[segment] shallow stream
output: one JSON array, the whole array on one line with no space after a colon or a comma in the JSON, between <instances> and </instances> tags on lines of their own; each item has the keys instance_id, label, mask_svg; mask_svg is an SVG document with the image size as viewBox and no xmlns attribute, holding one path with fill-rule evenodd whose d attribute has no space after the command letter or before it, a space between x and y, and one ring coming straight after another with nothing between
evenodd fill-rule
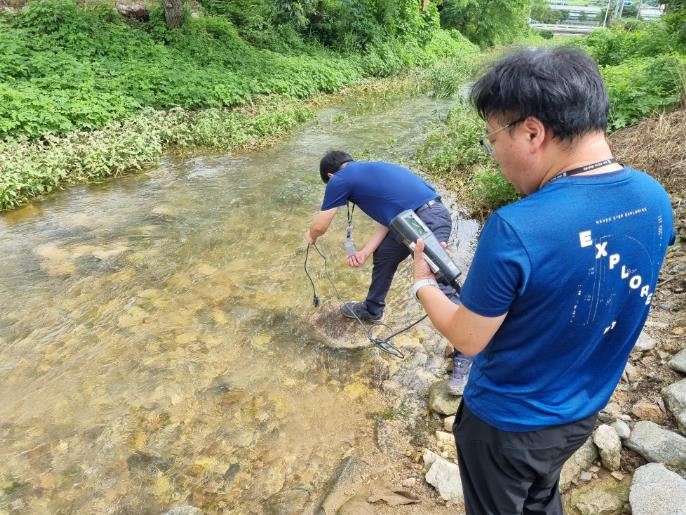
<instances>
[{"instance_id":1,"label":"shallow stream","mask_svg":"<svg viewBox=\"0 0 686 515\"><path fill-rule=\"evenodd\" d=\"M383 408L369 354L379 351L332 351L311 337L304 322L312 311L312 292L303 272L304 232L324 193L317 169L319 156L330 148L345 148L357 157L408 163L426 124L448 109L450 103L422 97L395 103L382 112L360 113L356 103L323 110L317 118L271 148L236 156L166 157L158 168L95 185L71 187L40 202L0 216L0 408L0 513L162 513L173 506L192 505L210 512L260 513L276 493L300 488L307 496L315 496L346 452L373 443L373 415ZM350 270L343 263L344 213L339 215L331 232L321 240L342 295L360 300L366 292L370 269ZM398 327L420 311L406 299L410 267L404 267L390 297L390 323ZM333 298L318 261L311 261L322 298ZM354 220L359 244L374 228L359 211ZM472 239L477 224L462 223L462 241ZM457 256L463 263L469 247L463 243Z\"/></svg>"}]
</instances>

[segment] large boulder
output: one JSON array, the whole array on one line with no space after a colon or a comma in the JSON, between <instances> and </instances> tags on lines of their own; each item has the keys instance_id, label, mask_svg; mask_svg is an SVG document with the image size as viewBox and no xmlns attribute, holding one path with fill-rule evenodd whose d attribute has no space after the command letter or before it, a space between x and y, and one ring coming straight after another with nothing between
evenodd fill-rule
<instances>
[{"instance_id":1,"label":"large boulder","mask_svg":"<svg viewBox=\"0 0 686 515\"><path fill-rule=\"evenodd\" d=\"M625 446L641 454L646 460L681 467L686 467L686 438L678 434L668 430L652 422L646 421L639 421L634 427L628 439L624 441Z\"/></svg>"},{"instance_id":2,"label":"large boulder","mask_svg":"<svg viewBox=\"0 0 686 515\"><path fill-rule=\"evenodd\" d=\"M677 474L667 469L662 464L650 463L637 469L634 474L630 494L631 511L633 515L686 515L686 481Z\"/></svg>"}]
</instances>

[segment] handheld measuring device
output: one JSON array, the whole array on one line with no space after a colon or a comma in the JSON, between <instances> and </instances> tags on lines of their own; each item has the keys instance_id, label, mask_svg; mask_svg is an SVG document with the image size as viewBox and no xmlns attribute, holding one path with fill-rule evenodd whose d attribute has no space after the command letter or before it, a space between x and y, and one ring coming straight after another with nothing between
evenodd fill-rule
<instances>
[{"instance_id":1,"label":"handheld measuring device","mask_svg":"<svg viewBox=\"0 0 686 515\"><path fill-rule=\"evenodd\" d=\"M453 286L459 293L460 287L458 279L462 272L445 250L432 232L413 210L409 209L397 215L389 224L389 228L401 236L403 244L407 246L410 250L414 251L417 239L423 239L425 246L425 259L439 282Z\"/></svg>"}]
</instances>

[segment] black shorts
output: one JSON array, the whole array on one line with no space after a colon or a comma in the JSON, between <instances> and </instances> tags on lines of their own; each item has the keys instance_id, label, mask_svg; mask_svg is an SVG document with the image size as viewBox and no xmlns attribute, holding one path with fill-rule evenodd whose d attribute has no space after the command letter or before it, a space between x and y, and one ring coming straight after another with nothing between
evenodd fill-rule
<instances>
[{"instance_id":1,"label":"black shorts","mask_svg":"<svg viewBox=\"0 0 686 515\"><path fill-rule=\"evenodd\" d=\"M458 460L465 501L465 507L467 515L503 515L538 514L555 515L563 513L559 491L560 472L564 463L588 438L595 426L596 414L573 423L527 432L511 432L498 430L483 421L473 414L463 400L458 410L453 428L457 446Z\"/></svg>"}]
</instances>

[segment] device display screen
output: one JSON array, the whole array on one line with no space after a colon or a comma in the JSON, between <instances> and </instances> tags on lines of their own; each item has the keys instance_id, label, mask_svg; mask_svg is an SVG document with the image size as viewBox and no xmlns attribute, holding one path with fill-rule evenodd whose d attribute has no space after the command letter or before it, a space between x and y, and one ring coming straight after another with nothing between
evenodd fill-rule
<instances>
[{"instance_id":1,"label":"device display screen","mask_svg":"<svg viewBox=\"0 0 686 515\"><path fill-rule=\"evenodd\" d=\"M410 215L405 219L409 226L420 236L425 235L428 231L423 225L414 215Z\"/></svg>"}]
</instances>

